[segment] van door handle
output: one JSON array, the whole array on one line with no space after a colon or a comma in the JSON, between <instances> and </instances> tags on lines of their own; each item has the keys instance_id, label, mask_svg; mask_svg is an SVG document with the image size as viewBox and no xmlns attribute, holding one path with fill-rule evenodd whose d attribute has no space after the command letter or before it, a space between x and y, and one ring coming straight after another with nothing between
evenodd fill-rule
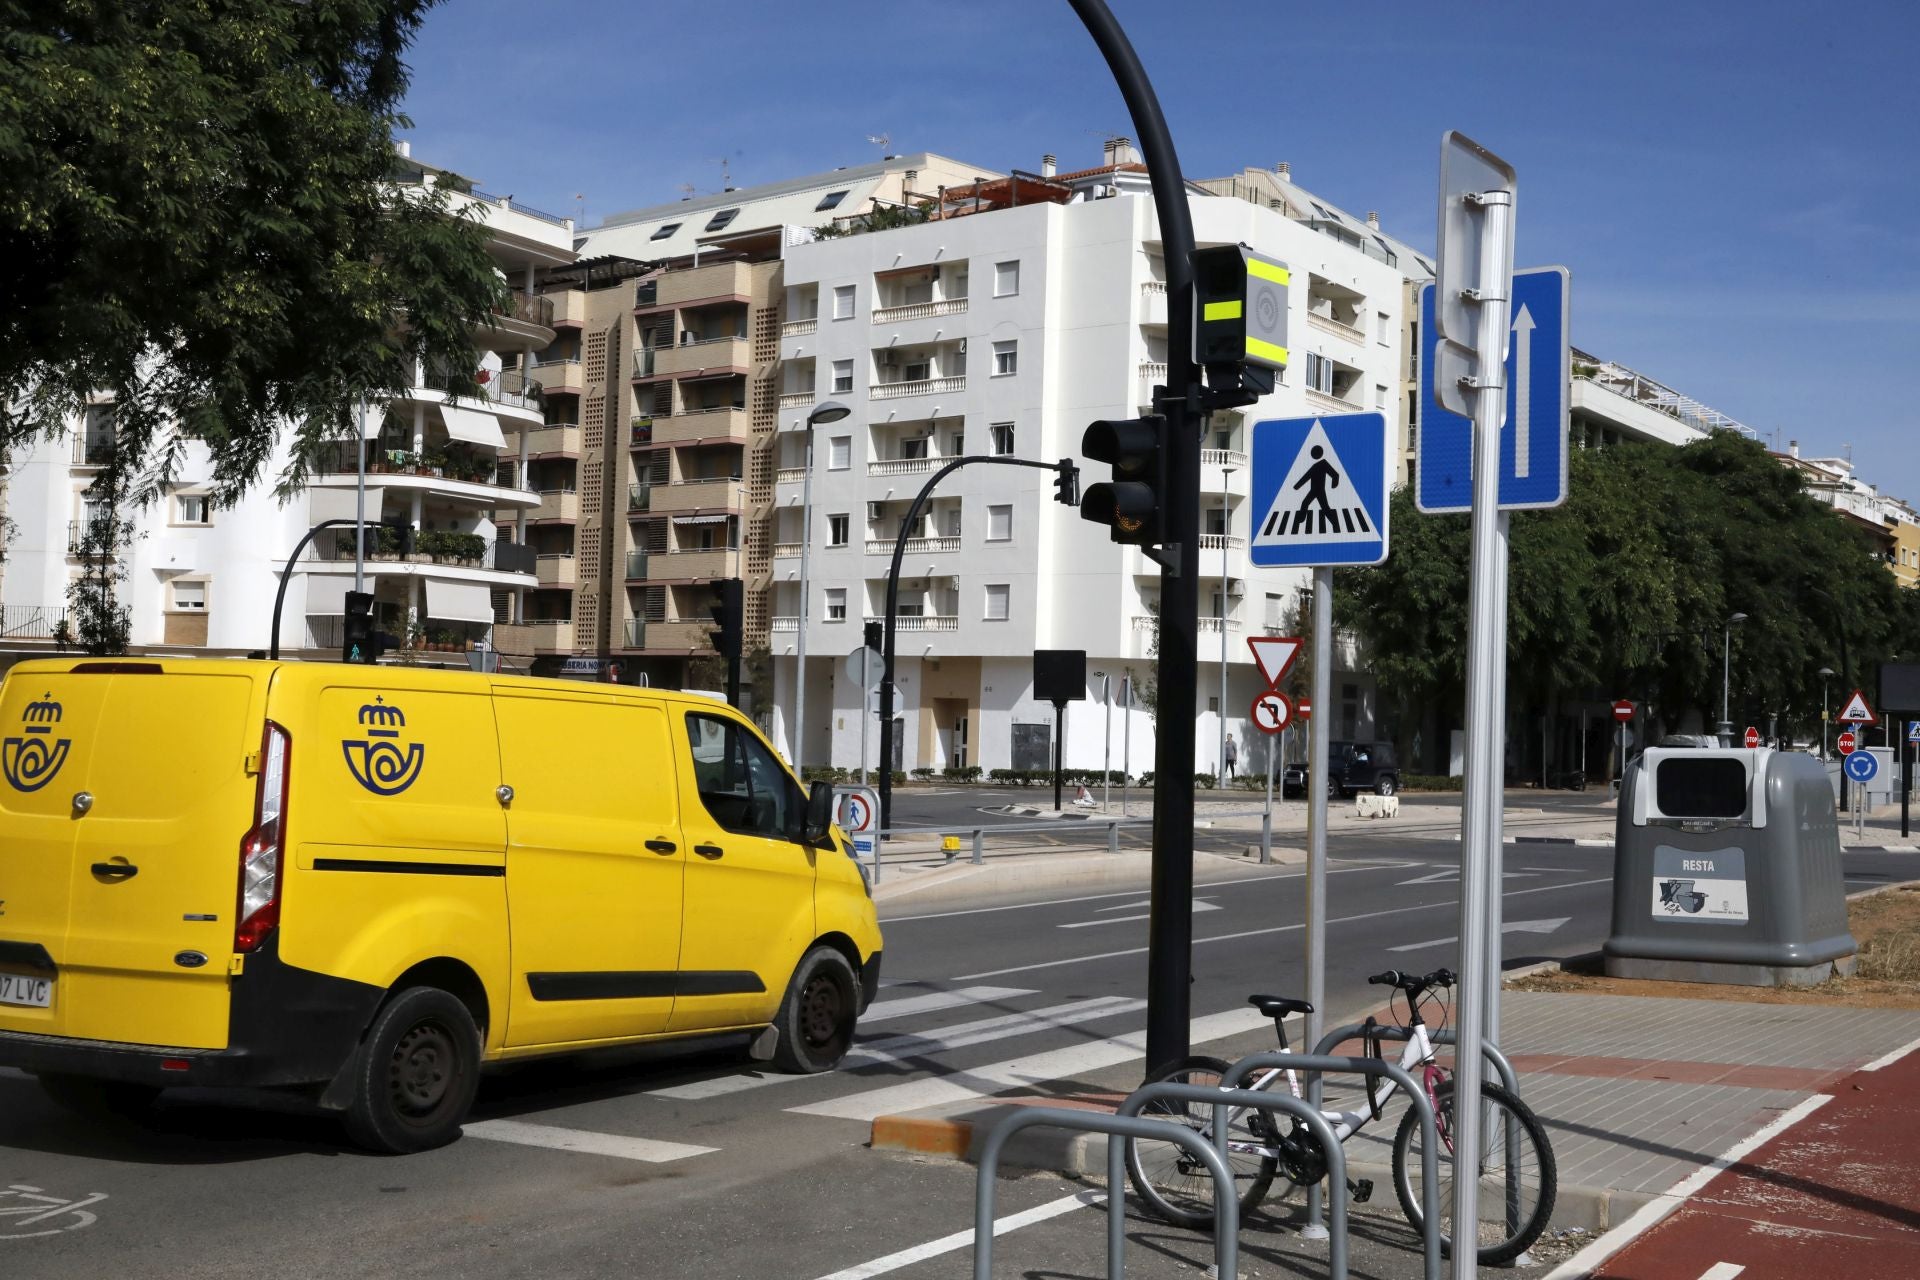
<instances>
[{"instance_id":1,"label":"van door handle","mask_svg":"<svg viewBox=\"0 0 1920 1280\"><path fill-rule=\"evenodd\" d=\"M699 855L710 860L722 857L724 853L723 847L709 844L694 845L694 852Z\"/></svg>"},{"instance_id":2,"label":"van door handle","mask_svg":"<svg viewBox=\"0 0 1920 1280\"><path fill-rule=\"evenodd\" d=\"M115 880L130 879L138 873L138 866L123 862L96 862L91 865L92 874L99 877Z\"/></svg>"},{"instance_id":3,"label":"van door handle","mask_svg":"<svg viewBox=\"0 0 1920 1280\"><path fill-rule=\"evenodd\" d=\"M672 841L661 839L652 839L645 842L645 847L649 850L661 854L670 854L676 852L677 848L676 844Z\"/></svg>"}]
</instances>

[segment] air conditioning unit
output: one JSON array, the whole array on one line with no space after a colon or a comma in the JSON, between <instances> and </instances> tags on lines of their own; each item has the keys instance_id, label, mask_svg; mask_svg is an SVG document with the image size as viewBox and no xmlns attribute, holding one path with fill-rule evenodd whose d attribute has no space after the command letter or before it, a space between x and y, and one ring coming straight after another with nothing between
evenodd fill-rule
<instances>
[{"instance_id":1,"label":"air conditioning unit","mask_svg":"<svg viewBox=\"0 0 1920 1280\"><path fill-rule=\"evenodd\" d=\"M867 504L867 520L877 522L883 518L884 503L870 500Z\"/></svg>"}]
</instances>

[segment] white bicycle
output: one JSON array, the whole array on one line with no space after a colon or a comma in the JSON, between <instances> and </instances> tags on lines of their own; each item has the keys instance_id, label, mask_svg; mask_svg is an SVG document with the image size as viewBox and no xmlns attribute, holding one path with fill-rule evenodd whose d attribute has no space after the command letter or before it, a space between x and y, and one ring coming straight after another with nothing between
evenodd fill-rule
<instances>
[{"instance_id":1,"label":"white bicycle","mask_svg":"<svg viewBox=\"0 0 1920 1280\"><path fill-rule=\"evenodd\" d=\"M1488 1265L1511 1261L1534 1243L1549 1222L1557 1194L1556 1162L1543 1126L1530 1108L1500 1085L1488 1082L1481 1087L1488 1120L1478 1172L1480 1187L1479 1261ZM1444 998L1456 978L1445 968L1420 976L1390 971L1370 977L1369 983L1392 987L1407 1000L1406 1045L1398 1065L1420 1082L1434 1110L1440 1150L1436 1151L1444 1249L1452 1249L1453 1073L1439 1066L1422 1009L1427 1002L1439 1003L1444 1027ZM1239 1190L1241 1221L1266 1196L1277 1173L1298 1186L1312 1186L1328 1175L1319 1145L1298 1118L1281 1134L1273 1113L1254 1108L1230 1108L1227 1161ZM1175 1224L1200 1229L1213 1224L1213 1180L1206 1168L1177 1143L1130 1139L1127 1160L1131 1185L1156 1213ZM1422 1133L1417 1113L1409 1107L1400 1121L1392 1147L1391 1176L1402 1211L1416 1231L1422 1229ZM1387 1078L1369 1083L1362 1109L1321 1111L1342 1144L1377 1119L1399 1086ZM1230 1064L1220 1059L1195 1055L1174 1064L1147 1081L1218 1086ZM1174 1120L1211 1136L1212 1105L1163 1100L1147 1105L1142 1115ZM1248 1001L1274 1020L1280 1052L1291 1052L1283 1019L1290 1014L1312 1012L1308 1001L1256 994ZM1297 1071L1273 1067L1241 1086L1264 1091L1283 1079L1294 1097L1305 1097ZM1374 1188L1369 1178L1347 1183L1354 1202L1366 1202ZM1369 1035L1366 1053L1380 1057L1380 1037Z\"/></svg>"}]
</instances>

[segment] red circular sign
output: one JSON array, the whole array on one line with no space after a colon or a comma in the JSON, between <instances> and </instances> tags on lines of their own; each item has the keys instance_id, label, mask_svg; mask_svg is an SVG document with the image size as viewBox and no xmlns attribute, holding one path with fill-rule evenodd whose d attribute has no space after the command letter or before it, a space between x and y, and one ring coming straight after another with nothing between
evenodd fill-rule
<instances>
[{"instance_id":1,"label":"red circular sign","mask_svg":"<svg viewBox=\"0 0 1920 1280\"><path fill-rule=\"evenodd\" d=\"M1847 731L1840 734L1836 742L1837 748L1842 755L1850 754L1856 749L1857 741L1853 731Z\"/></svg>"},{"instance_id":2,"label":"red circular sign","mask_svg":"<svg viewBox=\"0 0 1920 1280\"><path fill-rule=\"evenodd\" d=\"M1277 733L1286 726L1291 718L1292 709L1285 695L1270 689L1257 697L1252 705L1251 718L1256 728L1267 734Z\"/></svg>"},{"instance_id":3,"label":"red circular sign","mask_svg":"<svg viewBox=\"0 0 1920 1280\"><path fill-rule=\"evenodd\" d=\"M1759 748L1761 741L1760 734L1756 727L1749 726L1745 729L1744 738L1744 744L1747 749Z\"/></svg>"},{"instance_id":4,"label":"red circular sign","mask_svg":"<svg viewBox=\"0 0 1920 1280\"><path fill-rule=\"evenodd\" d=\"M1310 718L1312 711L1312 703L1310 699L1302 697L1294 702L1294 712L1297 717L1304 720Z\"/></svg>"},{"instance_id":5,"label":"red circular sign","mask_svg":"<svg viewBox=\"0 0 1920 1280\"><path fill-rule=\"evenodd\" d=\"M1634 704L1627 700L1623 699L1614 702L1612 706L1613 715L1616 721L1624 723L1632 719L1635 711Z\"/></svg>"}]
</instances>

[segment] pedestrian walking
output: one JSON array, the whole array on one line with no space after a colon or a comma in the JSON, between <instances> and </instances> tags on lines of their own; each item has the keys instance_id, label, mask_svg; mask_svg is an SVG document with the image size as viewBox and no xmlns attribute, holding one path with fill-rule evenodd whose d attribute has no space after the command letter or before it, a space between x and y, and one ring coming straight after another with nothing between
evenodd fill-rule
<instances>
[{"instance_id":1,"label":"pedestrian walking","mask_svg":"<svg viewBox=\"0 0 1920 1280\"><path fill-rule=\"evenodd\" d=\"M1236 775L1238 752L1237 745L1231 733L1228 733L1225 740L1224 751L1224 773L1227 780L1233 779Z\"/></svg>"}]
</instances>

